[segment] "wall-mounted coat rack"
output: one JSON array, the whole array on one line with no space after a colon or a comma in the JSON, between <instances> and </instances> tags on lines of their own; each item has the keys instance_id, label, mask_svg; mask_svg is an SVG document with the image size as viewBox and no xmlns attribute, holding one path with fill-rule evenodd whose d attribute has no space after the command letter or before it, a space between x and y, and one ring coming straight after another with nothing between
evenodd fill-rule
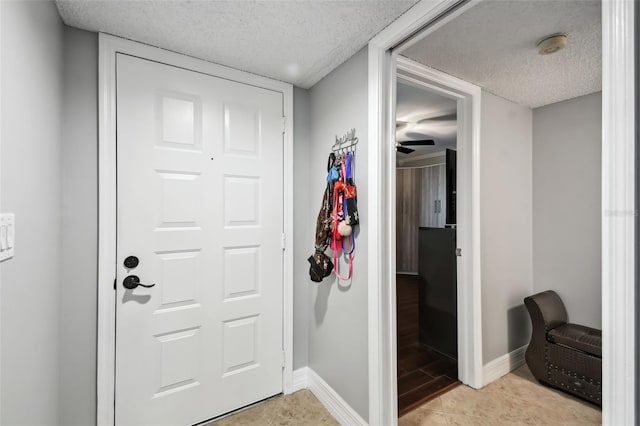
<instances>
[{"instance_id":1,"label":"wall-mounted coat rack","mask_svg":"<svg viewBox=\"0 0 640 426\"><path fill-rule=\"evenodd\" d=\"M358 142L358 139L355 135L357 129L353 128L340 138L336 134L336 140L332 147L332 152L337 153L355 151L355 148Z\"/></svg>"}]
</instances>

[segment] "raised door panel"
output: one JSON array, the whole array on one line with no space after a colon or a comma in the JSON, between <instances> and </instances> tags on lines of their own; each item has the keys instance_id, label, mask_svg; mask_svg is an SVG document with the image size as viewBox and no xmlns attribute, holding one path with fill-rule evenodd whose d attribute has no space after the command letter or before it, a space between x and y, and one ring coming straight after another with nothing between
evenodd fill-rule
<instances>
[{"instance_id":1,"label":"raised door panel","mask_svg":"<svg viewBox=\"0 0 640 426\"><path fill-rule=\"evenodd\" d=\"M246 405L282 391L282 204L282 100L280 94L235 84L233 91L236 99L224 100L224 142L220 160L222 191L222 224L217 235L222 265L215 273L217 282L223 283L216 295L216 309L211 314L213 322L217 324L221 337L216 349L221 359L220 363L212 367L212 374L217 377L218 384L212 392L225 391L218 400L222 413L238 408L239 400ZM279 101L280 109L268 107Z\"/></svg>"}]
</instances>

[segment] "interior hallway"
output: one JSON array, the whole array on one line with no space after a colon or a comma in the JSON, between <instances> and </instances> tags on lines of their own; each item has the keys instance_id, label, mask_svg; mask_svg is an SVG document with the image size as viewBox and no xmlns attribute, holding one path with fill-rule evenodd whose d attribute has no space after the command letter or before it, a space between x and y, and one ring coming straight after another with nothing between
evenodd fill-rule
<instances>
[{"instance_id":1,"label":"interior hallway","mask_svg":"<svg viewBox=\"0 0 640 426\"><path fill-rule=\"evenodd\" d=\"M559 391L540 385L533 377L525 365L519 369L505 376L481 390L474 390L466 386L462 385L426 403L399 419L399 426L429 425L466 426L549 425L584 426L601 424L601 411L596 407ZM245 426L292 425L308 426L317 425L338 425L335 420L309 390L303 390L287 396L278 396L249 409L208 424L205 426L218 426L241 425Z\"/></svg>"}]
</instances>

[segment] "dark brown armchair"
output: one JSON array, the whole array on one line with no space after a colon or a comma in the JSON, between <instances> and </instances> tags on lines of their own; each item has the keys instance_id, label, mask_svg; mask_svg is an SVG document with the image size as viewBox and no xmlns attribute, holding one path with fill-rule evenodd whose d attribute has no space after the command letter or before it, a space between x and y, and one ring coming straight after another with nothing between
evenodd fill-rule
<instances>
[{"instance_id":1,"label":"dark brown armchair","mask_svg":"<svg viewBox=\"0 0 640 426\"><path fill-rule=\"evenodd\" d=\"M567 313L561 298L553 291L546 291L523 299L532 320L532 337L525 356L527 365L536 379L543 383L565 391L598 405L601 405L602 376L601 351L601 331L580 325L567 323Z\"/></svg>"}]
</instances>

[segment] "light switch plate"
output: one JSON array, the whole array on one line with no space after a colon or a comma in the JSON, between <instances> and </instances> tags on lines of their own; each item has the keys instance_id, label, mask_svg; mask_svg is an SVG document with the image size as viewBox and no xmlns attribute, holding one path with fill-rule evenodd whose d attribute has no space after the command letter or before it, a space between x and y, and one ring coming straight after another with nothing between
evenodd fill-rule
<instances>
[{"instance_id":1,"label":"light switch plate","mask_svg":"<svg viewBox=\"0 0 640 426\"><path fill-rule=\"evenodd\" d=\"M4 213L0 215L0 262L7 260L14 257L15 247L15 215L12 213Z\"/></svg>"}]
</instances>

